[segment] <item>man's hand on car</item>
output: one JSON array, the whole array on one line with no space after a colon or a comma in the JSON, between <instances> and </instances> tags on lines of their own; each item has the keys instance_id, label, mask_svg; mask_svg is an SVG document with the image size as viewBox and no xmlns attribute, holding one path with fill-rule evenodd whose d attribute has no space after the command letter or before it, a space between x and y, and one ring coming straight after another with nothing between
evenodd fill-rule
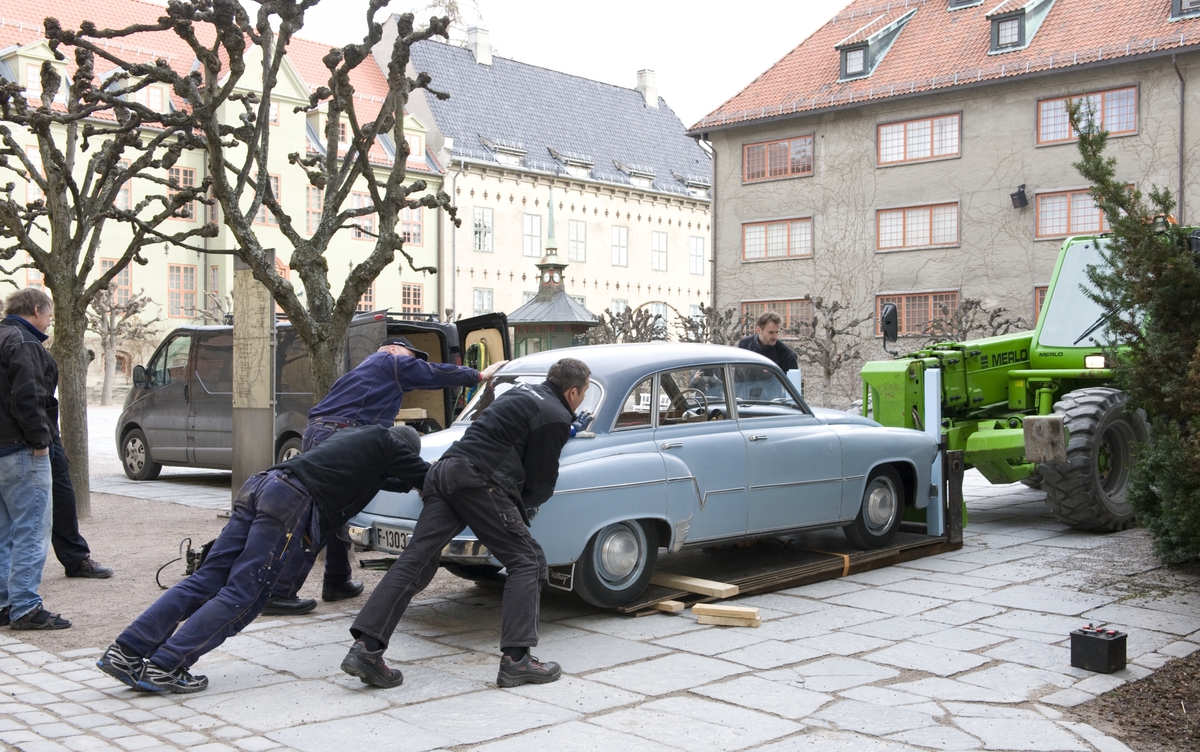
<instances>
[{"instance_id":1,"label":"man's hand on car","mask_svg":"<svg viewBox=\"0 0 1200 752\"><path fill-rule=\"evenodd\" d=\"M487 368L479 373L479 378L480 382L488 381L494 376L496 372L508 362L507 360L502 360L492 364Z\"/></svg>"}]
</instances>

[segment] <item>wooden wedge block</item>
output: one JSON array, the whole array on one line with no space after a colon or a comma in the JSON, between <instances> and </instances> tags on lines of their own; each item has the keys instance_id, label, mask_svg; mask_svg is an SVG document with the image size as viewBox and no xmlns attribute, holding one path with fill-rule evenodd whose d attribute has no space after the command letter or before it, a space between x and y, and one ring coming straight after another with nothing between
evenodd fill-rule
<instances>
[{"instance_id":1,"label":"wooden wedge block","mask_svg":"<svg viewBox=\"0 0 1200 752\"><path fill-rule=\"evenodd\" d=\"M760 619L760 612L758 608L717 604L699 604L692 605L692 612L696 615L717 616L746 619Z\"/></svg>"},{"instance_id":2,"label":"wooden wedge block","mask_svg":"<svg viewBox=\"0 0 1200 752\"><path fill-rule=\"evenodd\" d=\"M674 613L682 612L686 606L683 602L672 600L665 600L654 605L656 609L663 612Z\"/></svg>"},{"instance_id":3,"label":"wooden wedge block","mask_svg":"<svg viewBox=\"0 0 1200 752\"><path fill-rule=\"evenodd\" d=\"M739 593L739 589L736 585L663 572L657 572L650 580L651 584L662 586L699 594L723 598L733 597Z\"/></svg>"},{"instance_id":4,"label":"wooden wedge block","mask_svg":"<svg viewBox=\"0 0 1200 752\"><path fill-rule=\"evenodd\" d=\"M428 411L424 408L405 408L399 410L395 420L399 421L416 420L423 420L428 418Z\"/></svg>"},{"instance_id":5,"label":"wooden wedge block","mask_svg":"<svg viewBox=\"0 0 1200 752\"><path fill-rule=\"evenodd\" d=\"M697 615L697 623L704 624L726 626L761 627L761 617L751 618L744 618L704 615Z\"/></svg>"}]
</instances>

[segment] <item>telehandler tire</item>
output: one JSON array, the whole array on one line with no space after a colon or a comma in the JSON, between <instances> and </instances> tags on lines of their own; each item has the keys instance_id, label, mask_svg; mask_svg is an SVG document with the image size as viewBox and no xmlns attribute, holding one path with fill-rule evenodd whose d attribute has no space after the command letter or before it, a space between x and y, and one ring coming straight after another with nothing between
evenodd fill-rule
<instances>
[{"instance_id":1,"label":"telehandler tire","mask_svg":"<svg viewBox=\"0 0 1200 752\"><path fill-rule=\"evenodd\" d=\"M1070 392L1054 405L1054 413L1063 415L1069 434L1066 463L1046 463L1038 466L1047 503L1057 518L1075 529L1083 531L1115 531L1125 529L1133 523L1133 511L1126 499L1128 486L1133 467L1133 447L1149 438L1149 428L1143 412L1126 409L1127 395L1120 390L1106 387L1091 387Z\"/></svg>"}]
</instances>

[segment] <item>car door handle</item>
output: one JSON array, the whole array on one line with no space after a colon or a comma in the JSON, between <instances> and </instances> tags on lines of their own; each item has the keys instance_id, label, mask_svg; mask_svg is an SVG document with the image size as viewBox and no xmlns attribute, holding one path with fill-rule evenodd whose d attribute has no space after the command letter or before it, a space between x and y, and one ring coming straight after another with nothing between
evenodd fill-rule
<instances>
[{"instance_id":1,"label":"car door handle","mask_svg":"<svg viewBox=\"0 0 1200 752\"><path fill-rule=\"evenodd\" d=\"M676 442L664 442L660 444L660 448L665 450L670 448L683 447L683 441L678 441Z\"/></svg>"},{"instance_id":2,"label":"car door handle","mask_svg":"<svg viewBox=\"0 0 1200 752\"><path fill-rule=\"evenodd\" d=\"M769 438L767 435L749 435L749 441L756 442L754 441L766 440Z\"/></svg>"}]
</instances>

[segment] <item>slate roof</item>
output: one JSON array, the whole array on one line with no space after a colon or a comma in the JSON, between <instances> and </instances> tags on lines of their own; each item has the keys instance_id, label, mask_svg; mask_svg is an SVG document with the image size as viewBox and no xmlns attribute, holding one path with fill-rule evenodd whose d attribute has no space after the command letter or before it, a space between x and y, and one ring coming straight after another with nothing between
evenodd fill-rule
<instances>
[{"instance_id":1,"label":"slate roof","mask_svg":"<svg viewBox=\"0 0 1200 752\"><path fill-rule=\"evenodd\" d=\"M532 323L557 323L561 324L580 323L594 324L597 320L594 315L564 292L560 292L549 301L531 300L509 314L507 318L509 325Z\"/></svg>"},{"instance_id":2,"label":"slate roof","mask_svg":"<svg viewBox=\"0 0 1200 752\"><path fill-rule=\"evenodd\" d=\"M565 175L567 166L553 156L551 151L593 164L591 179L631 186L630 176L616 165L654 173L653 190L690 196L689 188L672 173L711 184L711 161L707 153L686 133L684 125L660 96L657 108L647 106L642 95L637 91L495 56L491 65L476 64L472 50L434 41L423 41L413 46L410 60L417 71L431 73L433 89L449 92L449 100L426 97L438 128L453 140L454 157L496 163L496 151L486 144L524 150L523 166L527 169Z\"/></svg>"},{"instance_id":3,"label":"slate roof","mask_svg":"<svg viewBox=\"0 0 1200 752\"><path fill-rule=\"evenodd\" d=\"M950 0L855 0L741 91L689 129L694 133L804 113L860 105L864 102L1096 64L1185 49L1200 50L1200 16L1170 21L1171 0L1056 0L1027 48L990 56L990 16L999 8L1011 10L1028 4L1024 0L988 1L976 6L949 10ZM878 17L900 8L917 9L870 76L839 83L840 53L834 48Z\"/></svg>"}]
</instances>

